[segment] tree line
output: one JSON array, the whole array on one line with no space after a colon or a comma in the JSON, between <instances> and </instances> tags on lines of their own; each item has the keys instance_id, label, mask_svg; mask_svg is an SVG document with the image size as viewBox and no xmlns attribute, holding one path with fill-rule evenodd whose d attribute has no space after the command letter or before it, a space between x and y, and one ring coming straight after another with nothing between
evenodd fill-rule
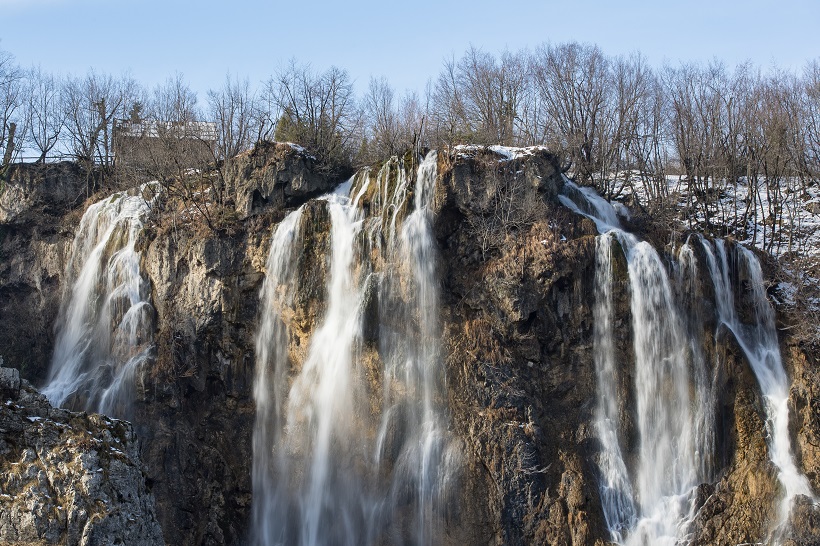
<instances>
[{"instance_id":1,"label":"tree line","mask_svg":"<svg viewBox=\"0 0 820 546\"><path fill-rule=\"evenodd\" d=\"M764 71L748 62L730 69L719 61L651 67L642 55L608 56L598 46L569 42L495 55L471 46L461 57L448 59L422 92L397 93L387 80L374 78L359 97L348 71L334 66L322 72L293 60L256 87L246 79L227 76L220 87L208 91L203 103L178 73L151 90L128 76L117 77L93 71L83 76L49 74L39 68L22 69L8 52L0 51L0 155L5 165L24 154L41 163L58 154L93 166L112 167L115 125L120 120L155 120L179 125L206 120L216 125L209 159L215 164L226 161L263 139L297 142L318 158L320 165L332 171L375 162L415 147L442 148L462 143L520 146L543 145L560 156L571 174L581 183L595 186L606 198L630 199L634 205L659 211L682 202L689 220L699 218L707 227L761 225L760 242L769 250L794 242L780 233L807 187L820 179L820 60L809 61L800 75L776 68ZM669 183L669 176L679 176L682 190ZM156 165L178 164L166 157Z\"/></svg>"},{"instance_id":2,"label":"tree line","mask_svg":"<svg viewBox=\"0 0 820 546\"><path fill-rule=\"evenodd\" d=\"M411 150L442 149L459 144L542 145L560 157L564 169L580 183L594 186L604 197L624 201L654 218L687 223L718 236L734 236L782 257L799 300L815 298L820 265L810 241L817 228L809 213L819 216L820 168L820 59L809 60L799 73L774 67L766 70L747 62L731 68L719 61L651 66L641 54L609 56L595 45L567 42L495 55L475 47L446 60L422 92L399 92L384 78L371 78L363 92L357 94L350 73L336 66L321 71L293 59L256 86L246 78L228 76L201 100L179 73L150 90L130 77L91 71L84 75L58 75L18 65L11 53L0 51L0 176L10 163L21 160L44 162L60 158L75 160L91 169L144 180L156 179L182 203L180 210L196 210L213 229L223 211L225 168L233 158L261 141L291 141L306 148L321 169L340 174ZM149 129L158 144L150 147L138 171L116 158L116 128L130 124ZM210 122L206 146L181 136L203 121Z\"/></svg>"}]
</instances>

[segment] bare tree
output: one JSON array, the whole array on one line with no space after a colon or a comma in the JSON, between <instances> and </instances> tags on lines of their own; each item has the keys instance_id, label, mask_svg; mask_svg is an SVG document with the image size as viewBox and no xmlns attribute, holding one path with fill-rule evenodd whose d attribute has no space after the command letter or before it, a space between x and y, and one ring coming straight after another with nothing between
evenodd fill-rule
<instances>
[{"instance_id":1,"label":"bare tree","mask_svg":"<svg viewBox=\"0 0 820 546\"><path fill-rule=\"evenodd\" d=\"M190 169L200 169L212 161L213 153L208 144L202 144L209 139L202 138L200 121L201 117L196 94L186 83L182 74L178 73L153 89L147 105L146 119L140 123L139 140L134 142L141 156L139 162L145 166L148 175L161 181L173 195L175 189L172 184L184 179Z\"/></svg>"},{"instance_id":2,"label":"bare tree","mask_svg":"<svg viewBox=\"0 0 820 546\"><path fill-rule=\"evenodd\" d=\"M398 116L400 131L400 140L402 148L411 148L415 149L429 145L429 138L426 121L428 117L429 103L429 91L427 95L428 99L423 102L416 92L407 92L401 100L399 105Z\"/></svg>"},{"instance_id":3,"label":"bare tree","mask_svg":"<svg viewBox=\"0 0 820 546\"><path fill-rule=\"evenodd\" d=\"M217 134L216 153L217 159L224 160L229 160L244 151L249 149L261 136L263 119L256 99L250 88L247 78L243 80L233 79L228 74L221 89L208 91L208 102L211 119L216 123Z\"/></svg>"},{"instance_id":4,"label":"bare tree","mask_svg":"<svg viewBox=\"0 0 820 546\"><path fill-rule=\"evenodd\" d=\"M355 135L359 129L360 117L356 106L352 83L347 72L336 67L332 67L322 73L316 73L307 65L300 65L292 60L286 67L278 72L268 83L266 92L270 98L270 103L276 105L279 114L275 132L276 140L293 141L305 147L318 158L323 167L331 171L349 166L352 158Z\"/></svg>"},{"instance_id":5,"label":"bare tree","mask_svg":"<svg viewBox=\"0 0 820 546\"><path fill-rule=\"evenodd\" d=\"M185 81L183 74L177 73L167 79L165 83L154 88L148 106L148 117L155 120L179 124L196 121L200 118L197 95L188 85Z\"/></svg>"},{"instance_id":6,"label":"bare tree","mask_svg":"<svg viewBox=\"0 0 820 546\"><path fill-rule=\"evenodd\" d=\"M363 131L360 136L361 146L356 159L357 164L369 164L428 145L426 128L427 106L415 92L408 92L402 97L397 99L393 90L384 78L378 79L372 78L366 94L362 102Z\"/></svg>"},{"instance_id":7,"label":"bare tree","mask_svg":"<svg viewBox=\"0 0 820 546\"><path fill-rule=\"evenodd\" d=\"M684 65L677 69L669 68L664 75L672 109L671 114L675 147L681 165L687 178L688 219L693 222L697 208L709 226L712 222L722 178L717 175L722 174L721 149L725 109L727 77L723 65L714 63L704 68L693 65Z\"/></svg>"},{"instance_id":8,"label":"bare tree","mask_svg":"<svg viewBox=\"0 0 820 546\"><path fill-rule=\"evenodd\" d=\"M516 143L515 129L519 107L523 99L526 82L526 66L519 55L506 52L501 56L501 62L497 63L493 56L475 48L471 47L458 64L458 82L463 90L466 117L477 142L484 144L512 145Z\"/></svg>"},{"instance_id":9,"label":"bare tree","mask_svg":"<svg viewBox=\"0 0 820 546\"><path fill-rule=\"evenodd\" d=\"M23 120L19 113L24 101L23 96L24 73L15 62L14 58L10 53L0 50L0 153L0 167L8 164L21 148L18 142L25 133L20 125Z\"/></svg>"},{"instance_id":10,"label":"bare tree","mask_svg":"<svg viewBox=\"0 0 820 546\"><path fill-rule=\"evenodd\" d=\"M41 153L37 162L44 162L48 154L57 144L64 126L65 112L60 106L60 97L61 83L54 75L44 72L41 67L31 69L29 73L28 107L29 131L32 145Z\"/></svg>"},{"instance_id":11,"label":"bare tree","mask_svg":"<svg viewBox=\"0 0 820 546\"><path fill-rule=\"evenodd\" d=\"M224 95L217 93L210 105L215 108L224 107L221 111L222 118L216 123L202 121L196 94L185 81L182 74L177 73L155 88L148 101L147 118L139 123L140 133L133 145L137 147L140 162L150 177L157 180L163 188L167 212L174 221L201 219L212 230L219 229L224 212L224 181L220 170L214 170L216 158L246 144L248 138L246 120L237 119L245 114L242 108L249 107L248 103L241 104L246 98L241 84L230 85Z\"/></svg>"},{"instance_id":12,"label":"bare tree","mask_svg":"<svg viewBox=\"0 0 820 546\"><path fill-rule=\"evenodd\" d=\"M540 92L534 77L534 73L538 66L537 56L529 53L522 53L521 58L525 66L521 68L524 70L526 84L520 104L518 116L519 136L519 142L528 145L546 144L551 134L555 134L555 130L551 125L551 121L547 115L547 104Z\"/></svg>"},{"instance_id":13,"label":"bare tree","mask_svg":"<svg viewBox=\"0 0 820 546\"><path fill-rule=\"evenodd\" d=\"M458 80L456 59L452 58L445 61L443 69L437 78L431 93L431 129L436 146L470 141L470 131L462 89Z\"/></svg>"},{"instance_id":14,"label":"bare tree","mask_svg":"<svg viewBox=\"0 0 820 546\"><path fill-rule=\"evenodd\" d=\"M801 120L801 125L804 129L805 163L805 171L810 173L814 178L820 178L820 58L808 64L804 72L801 99L803 104Z\"/></svg>"},{"instance_id":15,"label":"bare tree","mask_svg":"<svg viewBox=\"0 0 820 546\"><path fill-rule=\"evenodd\" d=\"M472 46L458 62L454 60L447 61L437 81L433 95L433 121L441 141L447 143L465 142L470 143L511 145L521 143L519 134L525 132L521 128L520 108L523 103L528 84L526 59L523 55L507 52L503 53L499 63L494 56Z\"/></svg>"},{"instance_id":16,"label":"bare tree","mask_svg":"<svg viewBox=\"0 0 820 546\"><path fill-rule=\"evenodd\" d=\"M634 124L631 128L634 132L629 139L628 152L629 163L638 173L646 200L644 204L659 212L673 203L668 203L667 164L667 136L665 111L667 107L666 99L661 82L654 72L650 72L646 77L639 102L635 105Z\"/></svg>"},{"instance_id":17,"label":"bare tree","mask_svg":"<svg viewBox=\"0 0 820 546\"><path fill-rule=\"evenodd\" d=\"M369 154L372 159L389 157L398 153L402 145L401 132L401 126L394 98L394 92L384 77L380 79L371 78L369 86L363 102L364 114L367 128L365 136Z\"/></svg>"},{"instance_id":18,"label":"bare tree","mask_svg":"<svg viewBox=\"0 0 820 546\"><path fill-rule=\"evenodd\" d=\"M88 165L98 164L110 167L112 160L112 141L114 120L125 115L139 96L140 90L138 84L128 76L117 79L109 75L99 74L92 71L84 78L69 77L64 82L61 92L61 102L65 123L65 130L69 138L68 147L75 158Z\"/></svg>"},{"instance_id":19,"label":"bare tree","mask_svg":"<svg viewBox=\"0 0 820 546\"><path fill-rule=\"evenodd\" d=\"M602 118L607 101L608 81L608 61L597 46L583 45L573 42L555 46L546 45L537 50L533 62L533 73L534 83L545 105L545 120L549 133L549 142L556 151L566 153L572 161L576 175L584 182L591 182L600 165L600 124L605 122Z\"/></svg>"}]
</instances>

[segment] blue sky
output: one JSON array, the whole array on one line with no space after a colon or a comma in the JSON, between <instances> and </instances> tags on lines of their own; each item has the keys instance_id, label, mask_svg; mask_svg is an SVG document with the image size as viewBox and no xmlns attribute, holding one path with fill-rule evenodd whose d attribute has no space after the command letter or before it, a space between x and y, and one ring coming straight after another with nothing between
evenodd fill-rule
<instances>
[{"instance_id":1,"label":"blue sky","mask_svg":"<svg viewBox=\"0 0 820 546\"><path fill-rule=\"evenodd\" d=\"M323 70L332 64L347 69L361 91L372 76L385 76L397 90L422 89L429 78L436 76L445 57L459 56L471 45L494 53L571 40L597 44L609 55L641 51L653 65L720 58L731 66L748 59L765 68L774 65L799 71L807 60L820 57L820 0L741 1L689 0L685 2L604 0L523 2L518 0L425 3L417 1L393 2L264 2L253 0L216 1L132 0L0 0L0 49L11 52L22 66L39 64L46 70L60 73L85 74L90 68L117 75L127 71L149 89L179 71L203 101L207 90L221 85L227 73L248 78L256 86L292 57Z\"/></svg>"}]
</instances>

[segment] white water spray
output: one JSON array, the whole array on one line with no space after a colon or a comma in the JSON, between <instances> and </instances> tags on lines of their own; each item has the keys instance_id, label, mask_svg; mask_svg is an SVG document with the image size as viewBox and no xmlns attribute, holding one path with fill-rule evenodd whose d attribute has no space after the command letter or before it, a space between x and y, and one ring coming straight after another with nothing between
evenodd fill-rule
<instances>
[{"instance_id":1,"label":"white water spray","mask_svg":"<svg viewBox=\"0 0 820 546\"><path fill-rule=\"evenodd\" d=\"M698 483L694 426L695 418L690 392L690 377L684 349L686 343L668 276L659 255L648 242L638 242L630 247L624 244L629 238L622 238L622 246L627 247L635 357L635 386L639 439L638 459L635 479L640 515L637 525L627 537L626 544L677 544L689 515L689 499Z\"/></svg>"},{"instance_id":2,"label":"white water spray","mask_svg":"<svg viewBox=\"0 0 820 546\"><path fill-rule=\"evenodd\" d=\"M716 420L717 402L717 387L721 367L706 360L703 349L704 338L703 333L704 316L702 302L696 297L699 293L701 280L695 252L688 240L679 250L676 265L676 282L679 292L680 307L686 338L687 359L690 363L694 385L693 397L695 414L694 418L696 451L694 455L698 466L697 474L700 480L706 482L714 481L717 462L716 444L717 440Z\"/></svg>"},{"instance_id":3,"label":"white water spray","mask_svg":"<svg viewBox=\"0 0 820 546\"><path fill-rule=\"evenodd\" d=\"M301 365L288 354L289 330L300 245L300 214L295 212L279 225L272 240L262 298L262 312L257 342L257 372L255 388L257 419L254 436L254 484L253 535L258 544L363 544L405 542L430 545L436 541L435 523L457 454L448 433L446 416L440 405L442 374L439 349L438 300L435 272L435 246L430 224L430 207L436 176L436 157L433 152L419 167L415 188L415 209L402 221L409 186L400 163L393 159L380 173L372 189L369 171L362 174L361 185L349 184L342 193L355 192L353 201L340 194L325 197L331 221L331 237L326 312L310 337L308 353ZM384 392L374 392L363 361L363 311L368 298L379 296L378 357L384 365ZM370 218L364 218L358 201L370 191ZM386 270L377 274L371 253L378 253ZM382 408L374 415L371 399L382 400ZM377 292L367 289L379 277ZM367 224L366 236L359 236Z\"/></svg>"},{"instance_id":4,"label":"white water spray","mask_svg":"<svg viewBox=\"0 0 820 546\"><path fill-rule=\"evenodd\" d=\"M651 245L622 230L614 208L589 188L580 188L565 179L565 194L558 197L565 206L593 220L601 234L596 241L596 264L594 318L594 356L598 386L595 425L601 446L598 464L601 476L599 487L605 518L613 541L626 544L676 544L684 533L691 516L691 498L700 476L696 454L700 448L696 427L698 420L690 392L690 369L684 331L669 276L659 255ZM634 361L634 397L636 408L638 443L638 456L630 474L619 439L618 375L612 324L614 320L612 254L613 240L621 245L627 262L632 318Z\"/></svg>"},{"instance_id":5,"label":"white water spray","mask_svg":"<svg viewBox=\"0 0 820 546\"><path fill-rule=\"evenodd\" d=\"M291 308L296 286L296 241L303 209L299 208L287 216L277 227L273 235L266 265L266 276L261 293L261 305L264 311L261 315L256 341L256 370L254 386L254 396L256 404L256 416L253 439L253 463L252 474L253 496L253 530L257 543L268 545L285 543L284 526L279 523L288 518L286 487L282 487L284 494L274 487L277 482L277 467L281 468L284 463L284 455L281 449L275 453L274 448L281 445L283 424L282 406L284 402L287 384L289 331L285 320Z\"/></svg>"},{"instance_id":6,"label":"white water spray","mask_svg":"<svg viewBox=\"0 0 820 546\"><path fill-rule=\"evenodd\" d=\"M605 518L614 541L625 544L677 544L685 538L694 511L693 494L697 484L714 479L716 386L718 367L706 363L699 341L703 321L697 301L681 305L676 302L669 277L658 253L648 244L621 230L614 209L595 193L566 181L562 203L576 212L594 220L601 234L597 241L594 345L598 390L596 429L603 450L598 462L602 477L600 487ZM760 266L753 254L743 247L736 247L736 258L748 274L754 314L749 325L741 324L735 310L726 249L722 240L715 243L717 258L709 242L702 241L715 294L718 320L733 332L752 367L765 397L770 454L785 492L779 511L779 528L786 522L795 495L813 496L808 482L793 462L788 430L788 382L781 360L772 310L765 293ZM635 393L640 448L633 473L630 477L618 437L617 375L612 337L612 269L611 246L613 237L618 240L627 258L633 322L635 361ZM688 242L680 250L674 266L681 295L686 299L697 293L697 266L693 249Z\"/></svg>"},{"instance_id":7,"label":"white water spray","mask_svg":"<svg viewBox=\"0 0 820 546\"><path fill-rule=\"evenodd\" d=\"M150 285L139 269L140 254L134 248L151 204L142 197L143 187L137 196L121 192L90 206L84 215L72 245L65 273L66 289L63 295L57 325L57 337L48 380L43 392L54 405L101 412L113 416L127 416L133 397L133 391L139 368L153 350L153 308L150 303Z\"/></svg>"},{"instance_id":8,"label":"white water spray","mask_svg":"<svg viewBox=\"0 0 820 546\"><path fill-rule=\"evenodd\" d=\"M739 245L735 246L735 256L739 267L743 267L749 278L750 297L753 305L753 321L748 325L740 322L735 309L733 290L730 281L729 261L725 243L721 240L715 241L716 256L709 242L702 238L702 244L707 257L708 267L714 287L719 321L731 330L749 362L760 386L764 399L770 459L778 469L778 478L785 490L780 509L778 527L786 524L795 495L803 495L814 498L807 478L797 469L792 455L788 424L788 410L789 382L782 363L775 325L774 312L766 296L761 267L756 257L747 249Z\"/></svg>"},{"instance_id":9,"label":"white water spray","mask_svg":"<svg viewBox=\"0 0 820 546\"><path fill-rule=\"evenodd\" d=\"M624 535L635 523L636 509L633 499L633 493L619 438L619 416L617 387L619 382L615 352L613 328L614 317L612 259L612 246L615 240L613 233L606 233L596 238L596 265L593 315L594 325L594 357L598 390L595 421L596 432L601 442L601 454L598 463L602 475L599 489L607 527L611 531L613 540L620 541Z\"/></svg>"}]
</instances>

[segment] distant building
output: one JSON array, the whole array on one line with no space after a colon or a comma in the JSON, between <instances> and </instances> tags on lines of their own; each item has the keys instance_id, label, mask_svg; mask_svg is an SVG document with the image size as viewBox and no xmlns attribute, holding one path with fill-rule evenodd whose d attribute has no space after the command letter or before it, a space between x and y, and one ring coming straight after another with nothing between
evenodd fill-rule
<instances>
[{"instance_id":1,"label":"distant building","mask_svg":"<svg viewBox=\"0 0 820 546\"><path fill-rule=\"evenodd\" d=\"M212 122L193 121L185 122L176 122L149 120L118 119L114 121L113 136L113 153L117 165L151 173L165 172L170 168L197 168L213 160L218 136L217 125Z\"/></svg>"}]
</instances>

